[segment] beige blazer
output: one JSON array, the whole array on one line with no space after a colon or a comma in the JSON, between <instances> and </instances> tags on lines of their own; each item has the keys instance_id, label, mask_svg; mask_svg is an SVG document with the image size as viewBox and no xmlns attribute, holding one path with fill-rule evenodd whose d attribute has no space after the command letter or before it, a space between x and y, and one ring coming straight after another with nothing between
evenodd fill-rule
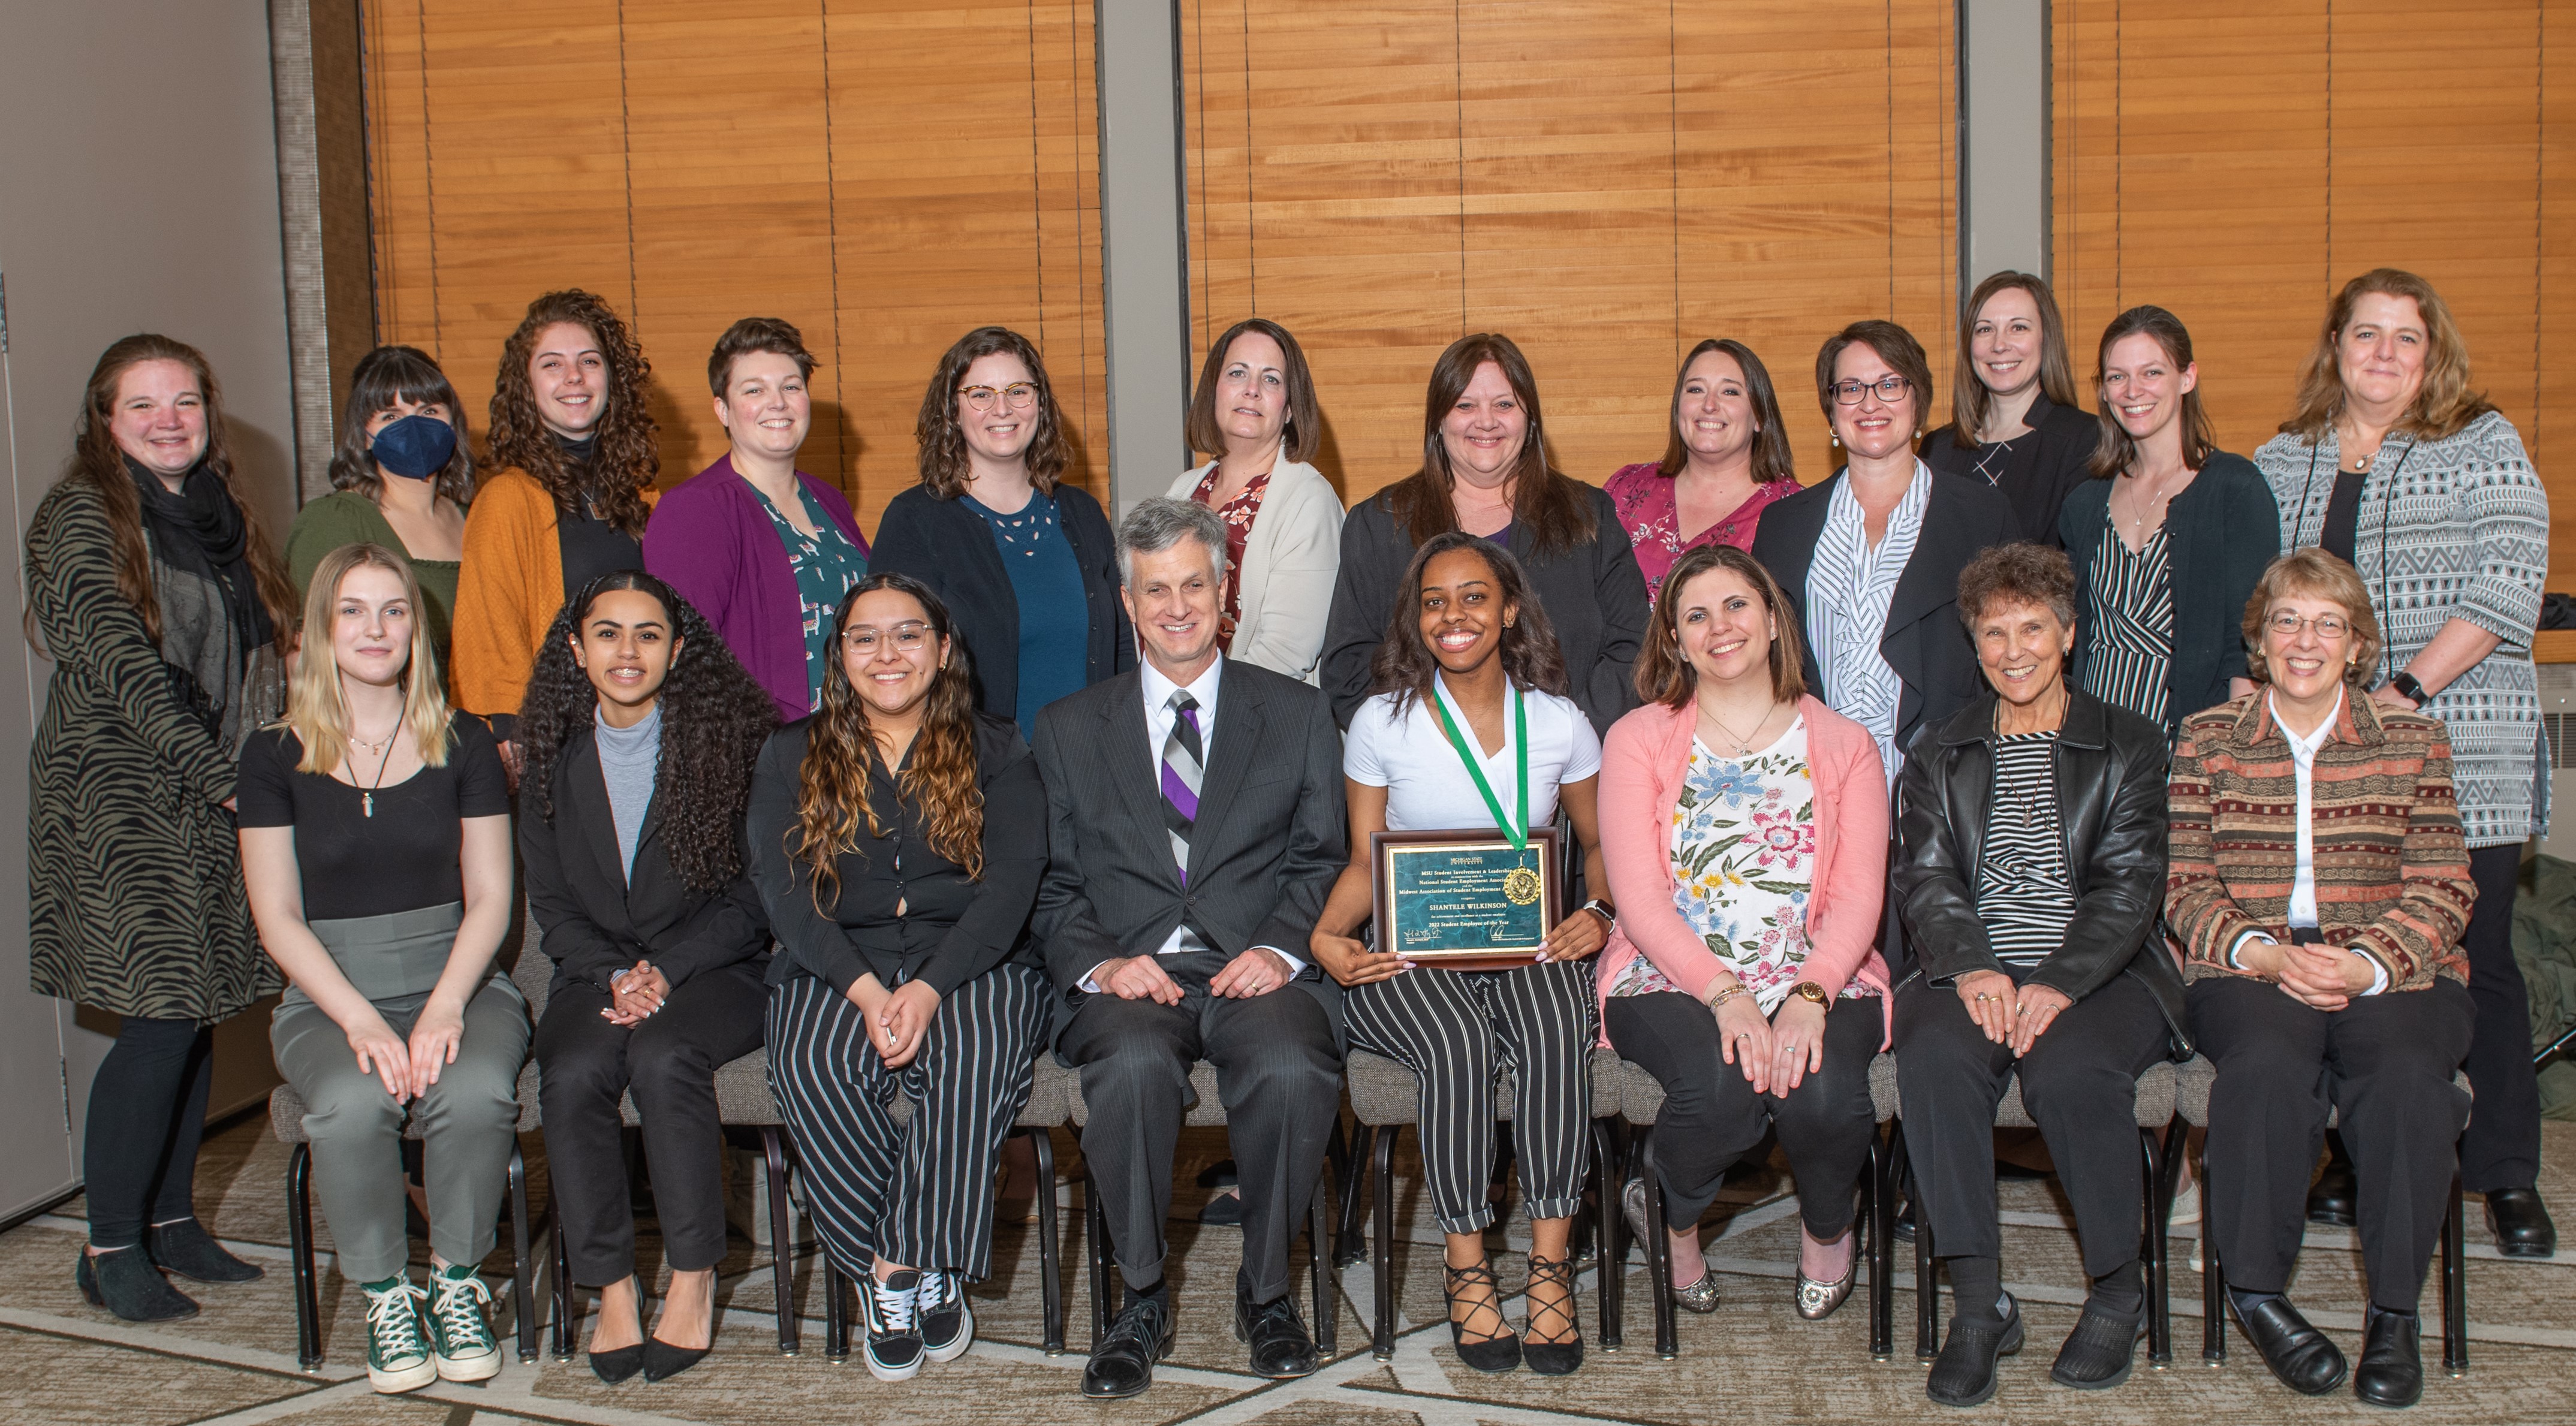
<instances>
[{"instance_id":1,"label":"beige blazer","mask_svg":"<svg viewBox=\"0 0 2576 1426\"><path fill-rule=\"evenodd\" d=\"M1248 536L1239 585L1239 619L1230 656L1314 685L1337 573L1344 508L1337 492L1310 464L1282 460L1274 467ZM1173 498L1188 500L1214 461L1185 472L1167 492Z\"/></svg>"}]
</instances>

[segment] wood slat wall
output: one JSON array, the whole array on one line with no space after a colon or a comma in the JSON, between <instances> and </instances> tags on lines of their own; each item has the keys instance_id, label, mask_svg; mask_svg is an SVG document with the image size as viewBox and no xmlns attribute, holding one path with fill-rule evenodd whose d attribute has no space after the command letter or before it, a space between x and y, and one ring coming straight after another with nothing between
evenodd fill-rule
<instances>
[{"instance_id":1,"label":"wood slat wall","mask_svg":"<svg viewBox=\"0 0 2576 1426\"><path fill-rule=\"evenodd\" d=\"M916 475L913 422L934 362L956 336L986 321L1014 325L1039 342L1078 442L1076 479L1105 495L1107 475L1092 9L1088 0L800 0L748 0L716 9L686 0L567 0L538 10L497 0L364 0L369 142L381 339L430 349L460 388L479 435L501 343L539 291L577 285L602 294L627 316L656 366L650 399L662 429L663 485L678 483L725 451L702 374L715 338L737 317L768 314L796 323L817 358L815 428L799 464L850 492L865 529Z\"/></svg>"},{"instance_id":2,"label":"wood slat wall","mask_svg":"<svg viewBox=\"0 0 2576 1426\"><path fill-rule=\"evenodd\" d=\"M2055 285L2073 334L2080 383L2089 386L2099 332L2121 309L2145 302L2172 308L2193 330L2205 398L2226 449L2249 453L2277 430L2333 293L2354 275L2378 265L2412 269L2435 284L2464 330L2476 383L2517 424L2559 511L2576 511L2576 370L2542 349L2543 334L2576 319L2576 79L2576 0L2431 4L2413 0L2170 0L2151 6L2112 0L2057 0L2054 5ZM2553 522L2553 571L2576 570L2576 521Z\"/></svg>"},{"instance_id":3,"label":"wood slat wall","mask_svg":"<svg viewBox=\"0 0 2576 1426\"><path fill-rule=\"evenodd\" d=\"M1329 438L1317 465L1354 501L1413 470L1420 461L1425 382L1439 350L1468 330L1503 330L1531 356L1558 466L1596 484L1621 464L1660 457L1676 360L1702 337L1733 336L1751 343L1778 382L1805 480L1834 468L1811 382L1816 347L1845 321L1892 316L1925 341L1944 380L1955 319L1954 5L1934 0L1889 0L1881 6L1642 6L1599 0L1367 0L1325 7L1250 7L1248 0L1181 0L1192 358L1236 319L1261 314L1295 331L1314 368Z\"/></svg>"}]
</instances>

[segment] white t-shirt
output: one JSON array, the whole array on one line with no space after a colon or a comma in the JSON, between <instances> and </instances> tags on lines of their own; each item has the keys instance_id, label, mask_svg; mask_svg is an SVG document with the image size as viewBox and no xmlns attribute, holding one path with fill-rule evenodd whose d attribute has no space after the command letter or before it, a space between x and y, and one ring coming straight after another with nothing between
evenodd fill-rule
<instances>
[{"instance_id":1,"label":"white t-shirt","mask_svg":"<svg viewBox=\"0 0 2576 1426\"><path fill-rule=\"evenodd\" d=\"M1414 699L1399 722L1394 713L1397 694L1370 697L1355 713L1345 739L1344 771L1351 781L1388 788L1387 828L1394 831L1494 827L1495 819L1428 704ZM1595 778L1601 769L1601 744L1588 719L1571 700L1534 690L1524 690L1529 743L1529 815L1532 825L1547 825L1555 818L1560 784ZM1511 709L1506 703L1501 750L1482 760L1486 780L1509 817L1517 803L1517 761ZM1469 748L1482 755L1474 733L1435 677L1435 689Z\"/></svg>"}]
</instances>

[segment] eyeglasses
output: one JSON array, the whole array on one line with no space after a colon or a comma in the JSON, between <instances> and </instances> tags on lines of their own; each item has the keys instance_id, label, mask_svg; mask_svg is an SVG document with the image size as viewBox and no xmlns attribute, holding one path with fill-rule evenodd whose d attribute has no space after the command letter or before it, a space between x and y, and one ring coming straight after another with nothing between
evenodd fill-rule
<instances>
[{"instance_id":1,"label":"eyeglasses","mask_svg":"<svg viewBox=\"0 0 2576 1426\"><path fill-rule=\"evenodd\" d=\"M2345 636L2350 630L2350 623L2341 616L2326 614L2305 618L2284 609L2267 616L2265 624L2270 634L2284 638L2296 638L2304 628L2312 626L2317 637L2323 640L2333 640Z\"/></svg>"},{"instance_id":2,"label":"eyeglasses","mask_svg":"<svg viewBox=\"0 0 2576 1426\"><path fill-rule=\"evenodd\" d=\"M1037 396L1037 387L1032 383L1020 382L1001 388L980 385L960 387L958 391L970 407L979 412L988 412L993 409L997 398L1005 402L1010 409L1019 410L1031 407Z\"/></svg>"},{"instance_id":3,"label":"eyeglasses","mask_svg":"<svg viewBox=\"0 0 2576 1426\"><path fill-rule=\"evenodd\" d=\"M1836 403L1843 406L1855 406L1861 403L1868 392L1875 391L1883 403L1892 404L1905 398L1910 389L1910 381L1902 375L1891 374L1874 383L1865 383L1856 379L1849 379L1837 382L1830 388Z\"/></svg>"},{"instance_id":4,"label":"eyeglasses","mask_svg":"<svg viewBox=\"0 0 2576 1426\"><path fill-rule=\"evenodd\" d=\"M926 646L928 627L921 622L908 622L885 632L869 626L848 628L842 633L842 641L846 649L862 655L872 654L879 648L881 638L890 639L897 652L908 654L919 651Z\"/></svg>"}]
</instances>

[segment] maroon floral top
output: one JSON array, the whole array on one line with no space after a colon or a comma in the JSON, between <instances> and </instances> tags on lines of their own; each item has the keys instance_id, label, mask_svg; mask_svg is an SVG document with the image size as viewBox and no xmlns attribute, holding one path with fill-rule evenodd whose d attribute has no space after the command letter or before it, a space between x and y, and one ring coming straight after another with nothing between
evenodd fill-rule
<instances>
[{"instance_id":1,"label":"maroon floral top","mask_svg":"<svg viewBox=\"0 0 2576 1426\"><path fill-rule=\"evenodd\" d=\"M1224 581L1219 643L1229 654L1239 620L1241 572L1249 536L1269 479L1268 471L1251 478L1237 495L1214 510L1227 529L1227 568ZM1211 502L1221 476L1221 466L1213 464L1193 492L1191 499L1206 506Z\"/></svg>"},{"instance_id":2,"label":"maroon floral top","mask_svg":"<svg viewBox=\"0 0 2576 1426\"><path fill-rule=\"evenodd\" d=\"M1802 489L1794 480L1759 484L1752 495L1736 509L1691 539L1683 540L1679 531L1674 478L1662 475L1657 462L1623 466L1605 483L1645 579L1651 606L1660 593L1664 577L1682 554L1698 546L1721 543L1750 551L1760 514L1768 505Z\"/></svg>"}]
</instances>

